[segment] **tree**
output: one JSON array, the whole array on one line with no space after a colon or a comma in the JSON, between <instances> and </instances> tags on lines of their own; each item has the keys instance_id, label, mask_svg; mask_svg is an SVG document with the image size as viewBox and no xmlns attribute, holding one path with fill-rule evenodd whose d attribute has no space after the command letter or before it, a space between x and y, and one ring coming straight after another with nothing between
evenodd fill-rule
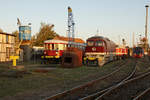
<instances>
[{"instance_id":1,"label":"tree","mask_svg":"<svg viewBox=\"0 0 150 100\"><path fill-rule=\"evenodd\" d=\"M17 30L11 33L14 35L15 35L15 46L18 46L19 42L19 32Z\"/></svg>"},{"instance_id":2,"label":"tree","mask_svg":"<svg viewBox=\"0 0 150 100\"><path fill-rule=\"evenodd\" d=\"M59 35L53 30L54 26L53 24L49 24L41 23L40 31L36 34L36 39L34 43L34 45L39 46L43 46L45 40L53 39L56 35L57 36Z\"/></svg>"},{"instance_id":3,"label":"tree","mask_svg":"<svg viewBox=\"0 0 150 100\"><path fill-rule=\"evenodd\" d=\"M15 39L15 43L19 42L19 32L17 30L11 33L16 36Z\"/></svg>"},{"instance_id":4,"label":"tree","mask_svg":"<svg viewBox=\"0 0 150 100\"><path fill-rule=\"evenodd\" d=\"M0 32L4 32L3 31L0 27Z\"/></svg>"}]
</instances>

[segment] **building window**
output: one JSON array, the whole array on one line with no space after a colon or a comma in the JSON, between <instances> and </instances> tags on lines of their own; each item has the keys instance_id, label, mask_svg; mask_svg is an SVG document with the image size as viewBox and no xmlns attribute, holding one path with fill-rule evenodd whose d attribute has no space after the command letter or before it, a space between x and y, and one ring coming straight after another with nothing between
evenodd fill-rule
<instances>
[{"instance_id":1,"label":"building window","mask_svg":"<svg viewBox=\"0 0 150 100\"><path fill-rule=\"evenodd\" d=\"M9 37L10 36L6 35L6 43L9 43Z\"/></svg>"},{"instance_id":2,"label":"building window","mask_svg":"<svg viewBox=\"0 0 150 100\"><path fill-rule=\"evenodd\" d=\"M10 53L11 49L11 48L6 47L6 58L9 58L10 56L11 51Z\"/></svg>"}]
</instances>

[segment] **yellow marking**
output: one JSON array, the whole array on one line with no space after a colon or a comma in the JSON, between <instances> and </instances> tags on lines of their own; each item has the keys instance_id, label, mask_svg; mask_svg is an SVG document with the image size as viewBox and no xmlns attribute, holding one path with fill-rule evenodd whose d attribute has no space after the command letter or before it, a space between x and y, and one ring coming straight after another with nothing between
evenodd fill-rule
<instances>
[{"instance_id":1,"label":"yellow marking","mask_svg":"<svg viewBox=\"0 0 150 100\"><path fill-rule=\"evenodd\" d=\"M47 58L45 59L52 58L60 58L60 56L41 56L41 58Z\"/></svg>"},{"instance_id":2,"label":"yellow marking","mask_svg":"<svg viewBox=\"0 0 150 100\"><path fill-rule=\"evenodd\" d=\"M97 58L89 57L88 60L95 60Z\"/></svg>"},{"instance_id":3,"label":"yellow marking","mask_svg":"<svg viewBox=\"0 0 150 100\"><path fill-rule=\"evenodd\" d=\"M45 56L45 58L53 58L53 56Z\"/></svg>"},{"instance_id":4,"label":"yellow marking","mask_svg":"<svg viewBox=\"0 0 150 100\"><path fill-rule=\"evenodd\" d=\"M10 56L10 59L13 60L13 65L15 68L16 64L16 60L19 59L19 56Z\"/></svg>"},{"instance_id":5,"label":"yellow marking","mask_svg":"<svg viewBox=\"0 0 150 100\"><path fill-rule=\"evenodd\" d=\"M87 60L86 56L85 58L84 56L84 60Z\"/></svg>"},{"instance_id":6,"label":"yellow marking","mask_svg":"<svg viewBox=\"0 0 150 100\"><path fill-rule=\"evenodd\" d=\"M55 56L55 58L59 58L61 56Z\"/></svg>"}]
</instances>

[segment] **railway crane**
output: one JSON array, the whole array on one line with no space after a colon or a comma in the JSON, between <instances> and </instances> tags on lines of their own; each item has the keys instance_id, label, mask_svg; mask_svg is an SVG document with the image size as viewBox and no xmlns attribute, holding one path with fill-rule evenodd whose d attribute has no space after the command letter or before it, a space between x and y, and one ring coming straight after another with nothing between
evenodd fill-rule
<instances>
[{"instance_id":1,"label":"railway crane","mask_svg":"<svg viewBox=\"0 0 150 100\"><path fill-rule=\"evenodd\" d=\"M74 29L75 23L73 19L73 15L71 7L68 7L68 36L69 40L68 41L68 45L67 50L63 53L62 60L62 66L65 67L78 67L82 65L82 61L83 49L81 49L78 47L77 47L74 45L75 41L74 42L75 38L75 34L74 31L75 31Z\"/></svg>"},{"instance_id":2,"label":"railway crane","mask_svg":"<svg viewBox=\"0 0 150 100\"><path fill-rule=\"evenodd\" d=\"M68 7L68 33L69 43L74 42L75 35L74 32L74 26L75 24L73 19L73 15L71 7Z\"/></svg>"}]
</instances>

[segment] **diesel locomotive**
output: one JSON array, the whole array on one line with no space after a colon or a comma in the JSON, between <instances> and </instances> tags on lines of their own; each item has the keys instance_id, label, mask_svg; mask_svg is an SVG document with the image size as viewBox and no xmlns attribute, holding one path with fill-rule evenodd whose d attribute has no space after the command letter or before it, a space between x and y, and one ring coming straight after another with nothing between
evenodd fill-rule
<instances>
[{"instance_id":1,"label":"diesel locomotive","mask_svg":"<svg viewBox=\"0 0 150 100\"><path fill-rule=\"evenodd\" d=\"M87 44L86 49L85 47L84 63L84 64L89 65L89 64L93 64L97 65L102 66L106 63L110 61L113 61L116 57L116 44L112 41L105 37L99 36L94 36L89 38L88 38L86 42Z\"/></svg>"}]
</instances>

